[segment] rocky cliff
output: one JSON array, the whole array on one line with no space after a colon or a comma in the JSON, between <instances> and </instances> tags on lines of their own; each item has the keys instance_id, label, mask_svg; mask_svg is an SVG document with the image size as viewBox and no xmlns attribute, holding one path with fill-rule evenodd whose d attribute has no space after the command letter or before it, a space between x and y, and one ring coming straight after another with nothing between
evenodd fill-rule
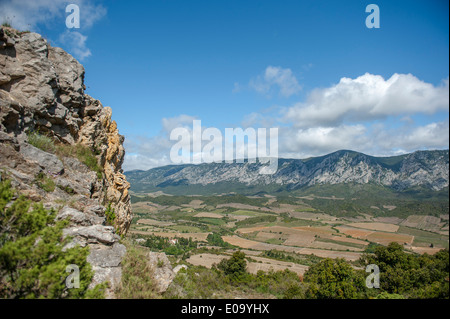
<instances>
[{"instance_id":1,"label":"rocky cliff","mask_svg":"<svg viewBox=\"0 0 450 319\"><path fill-rule=\"evenodd\" d=\"M120 261L125 252L125 247L119 243L120 235L125 235L131 223L131 209L128 183L121 168L124 157L123 137L119 134L116 122L111 119L112 110L85 93L84 76L84 67L62 49L50 46L48 42L38 34L2 27L0 31L0 170L2 179L9 178L14 188L34 201L42 201L46 207L57 209L59 218L71 218L71 226L64 232L74 238L73 244L92 247L89 259L96 271L95 282L107 280L113 283L120 280ZM41 148L38 142L44 143Z\"/></svg>"}]
</instances>

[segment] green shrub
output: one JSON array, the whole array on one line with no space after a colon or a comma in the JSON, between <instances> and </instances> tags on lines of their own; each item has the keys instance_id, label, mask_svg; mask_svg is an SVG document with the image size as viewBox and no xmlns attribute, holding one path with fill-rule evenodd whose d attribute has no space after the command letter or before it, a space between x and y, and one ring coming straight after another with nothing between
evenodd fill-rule
<instances>
[{"instance_id":1,"label":"green shrub","mask_svg":"<svg viewBox=\"0 0 450 319\"><path fill-rule=\"evenodd\" d=\"M188 252L193 249L197 248L197 241L193 241L192 238L175 237L176 242L175 244L171 243L169 238L155 235L151 235L147 237L146 236L146 240L142 245L149 248L153 251L162 251L168 255L180 256L184 259L188 257Z\"/></svg>"},{"instance_id":2,"label":"green shrub","mask_svg":"<svg viewBox=\"0 0 450 319\"><path fill-rule=\"evenodd\" d=\"M55 222L55 212L45 210L42 204L36 204L31 208L31 201L21 195L11 203L14 194L9 181L2 181L0 185L0 298L104 298L104 285L99 285L91 290L87 289L93 278L93 271L86 259L89 253L88 248L74 247L63 251L63 247L70 242L70 238L63 239L62 229L68 225L67 220ZM68 275L65 268L70 265L77 265L80 272L80 288L67 288L65 281Z\"/></svg>"},{"instance_id":3,"label":"green shrub","mask_svg":"<svg viewBox=\"0 0 450 319\"><path fill-rule=\"evenodd\" d=\"M201 266L190 266L185 270L180 270L177 274L172 283L164 294L164 298L196 298L194 299L202 298L202 299L218 297L230 291L232 287L229 284L229 278L225 276L222 272Z\"/></svg>"},{"instance_id":4,"label":"green shrub","mask_svg":"<svg viewBox=\"0 0 450 319\"><path fill-rule=\"evenodd\" d=\"M157 266L159 268L163 267L164 265L164 260L158 259Z\"/></svg>"},{"instance_id":5,"label":"green shrub","mask_svg":"<svg viewBox=\"0 0 450 319\"><path fill-rule=\"evenodd\" d=\"M257 293L260 297L262 293L269 298L273 297L290 299L297 298L303 298L305 287L300 281L299 277L296 273L286 269L283 271L275 271L271 270L267 272L260 270L256 275L249 273L242 273L237 277L233 278L214 266L210 269L202 266L190 266L185 272L179 272L175 278L173 283L164 295L165 297L172 298L233 298L236 294L241 295L242 294L250 296Z\"/></svg>"},{"instance_id":6,"label":"green shrub","mask_svg":"<svg viewBox=\"0 0 450 319\"><path fill-rule=\"evenodd\" d=\"M305 294L303 285L297 284L291 284L286 290L283 295L283 299L304 299Z\"/></svg>"},{"instance_id":7,"label":"green shrub","mask_svg":"<svg viewBox=\"0 0 450 319\"><path fill-rule=\"evenodd\" d=\"M59 188L67 193L67 194L72 195L75 193L74 188L73 190L70 186L66 186L64 187L60 185L58 185Z\"/></svg>"},{"instance_id":8,"label":"green shrub","mask_svg":"<svg viewBox=\"0 0 450 319\"><path fill-rule=\"evenodd\" d=\"M232 245L224 241L220 235L220 234L214 232L209 234L208 235L206 239L207 241L210 245L221 247L228 248L234 247Z\"/></svg>"},{"instance_id":9,"label":"green shrub","mask_svg":"<svg viewBox=\"0 0 450 319\"><path fill-rule=\"evenodd\" d=\"M45 173L41 172L37 174L35 182L40 188L47 192L53 192L55 189L56 185L52 178L49 178Z\"/></svg>"},{"instance_id":10,"label":"green shrub","mask_svg":"<svg viewBox=\"0 0 450 319\"><path fill-rule=\"evenodd\" d=\"M116 217L114 208L111 207L111 203L109 203L105 212L106 220L108 225L114 226L115 224Z\"/></svg>"}]
</instances>

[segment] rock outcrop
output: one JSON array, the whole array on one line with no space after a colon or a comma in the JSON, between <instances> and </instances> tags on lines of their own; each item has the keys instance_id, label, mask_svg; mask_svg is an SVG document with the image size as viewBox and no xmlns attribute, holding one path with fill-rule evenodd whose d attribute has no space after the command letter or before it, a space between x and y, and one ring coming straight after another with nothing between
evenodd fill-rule
<instances>
[{"instance_id":1,"label":"rock outcrop","mask_svg":"<svg viewBox=\"0 0 450 319\"><path fill-rule=\"evenodd\" d=\"M173 269L165 253L149 252L148 255L148 263L153 272L153 279L155 282L158 292L162 293L166 291L172 282L176 275L176 273Z\"/></svg>"},{"instance_id":2,"label":"rock outcrop","mask_svg":"<svg viewBox=\"0 0 450 319\"><path fill-rule=\"evenodd\" d=\"M121 277L120 261L125 252L125 247L119 243L120 235L125 235L131 223L131 208L128 190L130 186L121 169L125 153L123 145L124 137L119 134L116 122L111 117L113 111L85 93L84 76L85 72L83 66L62 49L53 47L39 34L28 32L20 32L12 28L2 27L0 31L0 168L3 178L11 179L13 187L35 201L43 201L45 206L59 211L58 218L69 218L71 223L65 234L74 237L73 244L84 246L89 245L91 249L90 261L96 273L94 280L96 283L108 280L114 285ZM51 141L51 144L76 150L79 145L91 151L98 170L94 171L79 158L71 154L38 148L30 144L29 136L32 132L37 132ZM113 227L107 225L106 206L114 213ZM49 185L43 187L43 182Z\"/></svg>"}]
</instances>

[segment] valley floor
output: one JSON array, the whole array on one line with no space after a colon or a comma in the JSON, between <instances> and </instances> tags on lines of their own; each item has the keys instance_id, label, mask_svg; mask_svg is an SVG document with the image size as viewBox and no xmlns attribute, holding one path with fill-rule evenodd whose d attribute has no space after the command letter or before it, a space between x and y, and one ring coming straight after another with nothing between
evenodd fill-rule
<instances>
[{"instance_id":1,"label":"valley floor","mask_svg":"<svg viewBox=\"0 0 450 319\"><path fill-rule=\"evenodd\" d=\"M260 270L278 270L289 269L301 275L313 264L324 258L342 258L355 265L363 253L378 245L387 245L391 242L396 242L403 246L406 251L422 254L433 254L449 246L449 214L436 216L413 214L398 218L388 213L397 207L388 203L384 205L371 206L367 213L351 214L333 214L313 206L314 200L328 201L331 205L343 198L308 195L303 197L279 198L267 195L261 196L169 196L162 194L147 196L133 196L133 213L135 217L129 233L132 238L152 249L163 250L177 260L183 259L183 263L210 268L239 249L245 252L248 260L248 271L255 274ZM183 247L179 242L180 238L189 239L197 243L195 249ZM154 238L168 238L166 247Z\"/></svg>"}]
</instances>

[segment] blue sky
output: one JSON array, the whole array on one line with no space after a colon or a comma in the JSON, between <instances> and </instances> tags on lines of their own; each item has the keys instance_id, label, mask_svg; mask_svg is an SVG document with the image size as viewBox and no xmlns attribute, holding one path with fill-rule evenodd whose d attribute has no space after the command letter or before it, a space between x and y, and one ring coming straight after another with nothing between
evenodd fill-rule
<instances>
[{"instance_id":1,"label":"blue sky","mask_svg":"<svg viewBox=\"0 0 450 319\"><path fill-rule=\"evenodd\" d=\"M126 136L126 152L125 169L147 168L170 163L168 152L174 142L167 139L170 129L177 126L192 126L192 118L200 119L204 127L216 127L223 131L225 127L280 127L280 156L300 158L321 155L343 148L352 149L374 155L390 155L422 149L448 148L449 115L448 104L449 48L449 28L448 1L386 1L382 0L312 1L192 1L153 0L149 1L73 1L23 0L20 5L11 0L0 0L0 19L7 19L16 27L35 31L45 35L52 45L61 46L80 60L86 70L87 93L113 109L113 119L117 121L120 133ZM65 25L65 7L69 2L80 5L81 28L68 30ZM365 24L367 4L376 3L380 9L380 29L368 29Z\"/></svg>"}]
</instances>

